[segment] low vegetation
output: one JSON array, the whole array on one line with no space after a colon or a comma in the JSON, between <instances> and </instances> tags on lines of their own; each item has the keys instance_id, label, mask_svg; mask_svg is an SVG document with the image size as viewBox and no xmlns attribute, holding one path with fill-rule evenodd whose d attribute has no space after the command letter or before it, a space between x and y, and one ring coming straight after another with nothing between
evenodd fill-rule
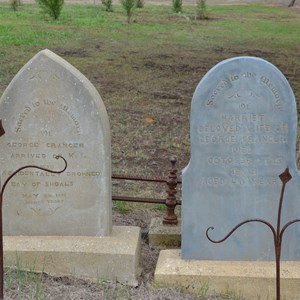
<instances>
[{"instance_id":1,"label":"low vegetation","mask_svg":"<svg viewBox=\"0 0 300 300\"><path fill-rule=\"evenodd\" d=\"M207 9L207 5L206 0L197 0L196 7L196 15L197 19L202 20L208 19Z\"/></svg>"},{"instance_id":2,"label":"low vegetation","mask_svg":"<svg viewBox=\"0 0 300 300\"><path fill-rule=\"evenodd\" d=\"M123 8L125 10L127 17L127 23L130 24L131 22L131 21L133 14L134 10L136 7L136 1L134 0L120 0Z\"/></svg>"},{"instance_id":3,"label":"low vegetation","mask_svg":"<svg viewBox=\"0 0 300 300\"><path fill-rule=\"evenodd\" d=\"M237 56L256 56L268 60L279 68L288 79L299 102L300 96L300 20L298 7L280 7L257 5L214 6L206 5L205 10L209 18L197 18L197 6L185 6L180 14L174 12L172 6L150 6L146 4L143 9L135 10L130 26L127 24L128 18L121 5L115 5L113 12L107 12L98 5L76 5L65 3L57 21L44 16L36 3L22 3L14 12L9 2L0 2L0 95L22 66L40 50L47 48L66 59L83 73L93 84L102 96L110 118L112 142L112 165L114 173L154 176L167 176L170 166L169 157L173 155L177 156L177 166L180 171L189 162L189 121L190 105L193 93L198 83L205 73L217 63L224 59ZM167 295L165 290L157 292L149 287L159 250L148 245L144 241L142 254L143 272L140 289L132 289L101 281L97 286L69 279L52 279L37 276L31 285L25 284L23 290L27 291L36 287L37 295L55 295L50 299L60 299L63 290L71 294L76 285L82 287L73 298L64 295L64 299L129 299L194 299L194 296L180 293ZM130 204L116 202L114 206L114 217L118 216L118 223L142 226L146 232L149 218L144 215L163 215L164 211L157 209L152 205ZM163 198L165 187L114 182L113 187L113 194ZM18 294L20 283L13 279L6 283L7 290L11 291L11 299L22 299ZM198 300L208 298L211 293L208 286L199 291ZM234 296L224 296L223 299L238 299ZM49 299L38 296L31 299ZM98 293L91 297L92 290ZM145 294L136 295L138 291ZM14 278L14 274L7 278Z\"/></svg>"},{"instance_id":4,"label":"low vegetation","mask_svg":"<svg viewBox=\"0 0 300 300\"><path fill-rule=\"evenodd\" d=\"M17 11L21 4L21 1L19 0L11 0L10 4L11 2L11 8L15 11Z\"/></svg>"},{"instance_id":5,"label":"low vegetation","mask_svg":"<svg viewBox=\"0 0 300 300\"><path fill-rule=\"evenodd\" d=\"M101 0L101 2L105 11L110 12L114 11L113 10L113 1L111 0Z\"/></svg>"},{"instance_id":6,"label":"low vegetation","mask_svg":"<svg viewBox=\"0 0 300 300\"><path fill-rule=\"evenodd\" d=\"M55 20L56 20L59 18L62 8L63 8L64 0L36 0L36 1L44 14L48 15Z\"/></svg>"},{"instance_id":7,"label":"low vegetation","mask_svg":"<svg viewBox=\"0 0 300 300\"><path fill-rule=\"evenodd\" d=\"M172 0L173 8L174 12L177 13L181 13L182 11L182 0Z\"/></svg>"}]
</instances>

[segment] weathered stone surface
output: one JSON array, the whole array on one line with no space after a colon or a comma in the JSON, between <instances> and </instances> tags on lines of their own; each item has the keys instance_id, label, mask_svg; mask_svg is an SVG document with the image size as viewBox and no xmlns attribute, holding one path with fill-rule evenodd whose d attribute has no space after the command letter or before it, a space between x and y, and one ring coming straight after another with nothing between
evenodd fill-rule
<instances>
[{"instance_id":1,"label":"weathered stone surface","mask_svg":"<svg viewBox=\"0 0 300 300\"><path fill-rule=\"evenodd\" d=\"M151 221L149 228L149 242L151 245L165 247L180 247L181 243L181 221L180 219L177 225L169 225L163 224L163 219L160 217L155 217L157 218L152 218Z\"/></svg>"},{"instance_id":2,"label":"weathered stone surface","mask_svg":"<svg viewBox=\"0 0 300 300\"><path fill-rule=\"evenodd\" d=\"M287 184L282 213L282 226L289 221L300 217L300 184L295 155L296 143L297 116L295 100L291 87L281 72L271 64L262 59L250 57L238 57L221 62L209 71L199 84L193 97L191 111L191 160L183 172L182 255L183 259L232 260L274 260L273 234L269 228L261 223L249 223L240 228L226 241L220 244L213 244L206 237L206 228L215 227L208 233L212 239L219 240L226 236L235 225L248 219L261 218L269 222L276 228L277 213L282 184L278 176L288 167L293 177ZM300 224L295 224L286 230L282 248L282 260L300 260Z\"/></svg>"},{"instance_id":3,"label":"weathered stone surface","mask_svg":"<svg viewBox=\"0 0 300 300\"><path fill-rule=\"evenodd\" d=\"M3 209L5 235L39 235L104 236L109 234L111 230L111 174L110 131L108 118L105 107L99 94L89 81L76 69L60 57L48 50L40 52L27 63L14 78L2 96L0 102L0 115L5 133L0 139L0 161L2 182L15 170L25 165L32 164L56 170L63 169L63 162L55 159L55 155L60 154L68 161L68 169L61 175L50 174L36 169L28 169L24 170L11 180L5 191Z\"/></svg>"},{"instance_id":4,"label":"weathered stone surface","mask_svg":"<svg viewBox=\"0 0 300 300\"><path fill-rule=\"evenodd\" d=\"M177 288L182 291L185 290L199 294L207 292L207 295L230 295L239 299L276 299L275 266L274 262L218 261L183 260L179 250L163 250L160 253L154 277L154 282L156 286ZM296 300L300 299L300 261L293 262L283 262L281 265L281 299L290 300Z\"/></svg>"},{"instance_id":5,"label":"weathered stone surface","mask_svg":"<svg viewBox=\"0 0 300 300\"><path fill-rule=\"evenodd\" d=\"M22 269L33 270L36 272L45 272L54 276L74 276L80 278L95 280L116 280L127 285L137 286L140 273L139 263L140 253L140 228L129 226L113 226L111 236L101 237L85 237L71 236L67 237L35 236L10 236L4 237L4 262L5 266L15 267L17 262Z\"/></svg>"}]
</instances>

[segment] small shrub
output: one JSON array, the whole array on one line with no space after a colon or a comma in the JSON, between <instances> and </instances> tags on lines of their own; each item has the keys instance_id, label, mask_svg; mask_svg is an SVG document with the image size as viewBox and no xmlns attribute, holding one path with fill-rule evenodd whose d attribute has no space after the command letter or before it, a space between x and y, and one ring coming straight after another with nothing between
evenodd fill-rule
<instances>
[{"instance_id":1,"label":"small shrub","mask_svg":"<svg viewBox=\"0 0 300 300\"><path fill-rule=\"evenodd\" d=\"M144 0L136 0L136 7L139 8L143 8L144 6Z\"/></svg>"},{"instance_id":2,"label":"small shrub","mask_svg":"<svg viewBox=\"0 0 300 300\"><path fill-rule=\"evenodd\" d=\"M36 0L43 12L48 15L55 20L56 20L59 18L64 2L64 0Z\"/></svg>"},{"instance_id":3,"label":"small shrub","mask_svg":"<svg viewBox=\"0 0 300 300\"><path fill-rule=\"evenodd\" d=\"M113 4L112 0L101 0L104 10L108 12L112 12L113 10Z\"/></svg>"},{"instance_id":4,"label":"small shrub","mask_svg":"<svg viewBox=\"0 0 300 300\"><path fill-rule=\"evenodd\" d=\"M166 205L164 204L156 204L153 208L155 209L153 210L162 211L166 211Z\"/></svg>"},{"instance_id":5,"label":"small shrub","mask_svg":"<svg viewBox=\"0 0 300 300\"><path fill-rule=\"evenodd\" d=\"M19 6L21 5L21 1L19 0L11 0L11 8L15 11L17 11Z\"/></svg>"},{"instance_id":6,"label":"small shrub","mask_svg":"<svg viewBox=\"0 0 300 300\"><path fill-rule=\"evenodd\" d=\"M172 1L173 5L173 8L174 12L179 13L183 12L182 11L182 0L172 0L173 2Z\"/></svg>"},{"instance_id":7,"label":"small shrub","mask_svg":"<svg viewBox=\"0 0 300 300\"><path fill-rule=\"evenodd\" d=\"M127 23L130 24L134 9L136 5L136 0L121 0L121 3L123 7L126 12L127 16Z\"/></svg>"},{"instance_id":8,"label":"small shrub","mask_svg":"<svg viewBox=\"0 0 300 300\"><path fill-rule=\"evenodd\" d=\"M128 213L130 209L128 203L129 202L121 201L114 201L112 206L113 210L118 212L122 214L124 214Z\"/></svg>"},{"instance_id":9,"label":"small shrub","mask_svg":"<svg viewBox=\"0 0 300 300\"><path fill-rule=\"evenodd\" d=\"M200 20L203 20L208 19L207 13L207 9L206 0L197 0L197 6L196 4L197 13L196 18Z\"/></svg>"},{"instance_id":10,"label":"small shrub","mask_svg":"<svg viewBox=\"0 0 300 300\"><path fill-rule=\"evenodd\" d=\"M207 294L209 289L209 285L208 282L205 282L201 283L199 294L201 295L201 299L206 299Z\"/></svg>"}]
</instances>

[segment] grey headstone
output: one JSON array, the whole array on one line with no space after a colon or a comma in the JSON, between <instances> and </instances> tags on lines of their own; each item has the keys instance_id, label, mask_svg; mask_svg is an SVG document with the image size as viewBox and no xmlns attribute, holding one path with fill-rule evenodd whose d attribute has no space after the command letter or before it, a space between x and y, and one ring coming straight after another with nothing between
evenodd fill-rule
<instances>
[{"instance_id":1,"label":"grey headstone","mask_svg":"<svg viewBox=\"0 0 300 300\"><path fill-rule=\"evenodd\" d=\"M4 230L4 235L49 235L102 236L109 235L111 231L111 173L110 132L108 116L105 107L99 94L89 81L76 69L60 57L48 50L40 52L29 61L18 73L7 88L0 100L0 115L5 133L0 139L0 163L2 183L15 170L26 165L36 165L55 170L61 170L64 165L63 161L54 159L57 154L61 155L68 161L68 169L60 175L52 174L35 169L25 169L11 180L5 190L3 206Z\"/></svg>"},{"instance_id":2,"label":"grey headstone","mask_svg":"<svg viewBox=\"0 0 300 300\"><path fill-rule=\"evenodd\" d=\"M293 178L287 183L282 212L281 225L300 217L300 184L299 175L296 165L296 148L297 114L293 92L287 80L277 68L265 60L251 57L239 57L223 61L210 70L200 82L194 94L191 109L191 160L183 172L182 258L187 259L220 260L274 260L274 247L272 230L261 223L249 223L240 228L222 244L213 244L206 237L207 228L213 226L214 230L209 230L209 236L216 241L226 236L234 226L247 219L260 218L269 222L276 228L278 206L282 184L278 176L288 167ZM282 253L282 260L300 260L300 223L293 225L286 230L283 240Z\"/></svg>"}]
</instances>

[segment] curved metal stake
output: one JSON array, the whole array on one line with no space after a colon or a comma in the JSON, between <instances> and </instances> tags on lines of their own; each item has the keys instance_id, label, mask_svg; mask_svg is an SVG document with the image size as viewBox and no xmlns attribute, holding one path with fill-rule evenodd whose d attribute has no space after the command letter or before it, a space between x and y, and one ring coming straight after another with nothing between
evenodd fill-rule
<instances>
[{"instance_id":1,"label":"curved metal stake","mask_svg":"<svg viewBox=\"0 0 300 300\"><path fill-rule=\"evenodd\" d=\"M0 137L4 135L5 133L5 131L2 124L2 119L0 119Z\"/></svg>"},{"instance_id":2,"label":"curved metal stake","mask_svg":"<svg viewBox=\"0 0 300 300\"><path fill-rule=\"evenodd\" d=\"M59 171L56 171L48 169L33 165L29 165L22 167L18 169L9 176L5 181L2 188L1 187L0 198L0 299L2 300L4 295L4 281L3 254L3 232L2 215L2 211L3 195L6 187L10 180L19 172L24 169L29 168L34 168L42 170L48 172L56 174L59 174L65 171L67 167L67 161L61 156L57 156L54 158L58 159L60 158L64 160L65 165L63 169ZM0 182L0 187L1 185L1 180Z\"/></svg>"},{"instance_id":3,"label":"curved metal stake","mask_svg":"<svg viewBox=\"0 0 300 300\"><path fill-rule=\"evenodd\" d=\"M273 225L266 221L262 219L250 219L242 222L235 226L223 239L217 240L213 240L209 235L209 231L214 229L214 227L209 227L206 231L206 235L209 240L214 243L221 243L228 239L237 229L246 224L252 222L258 222L263 224L269 227L273 234L275 252L276 262L276 300L280 300L280 263L282 243L283 235L286 229L291 225L295 223L300 222L300 219L296 219L289 222L284 225L281 230L281 216L283 200L284 198L285 186L292 178L288 168L286 168L284 172L279 175L279 177L282 182L282 187L281 192L278 209L277 224L276 231Z\"/></svg>"}]
</instances>

